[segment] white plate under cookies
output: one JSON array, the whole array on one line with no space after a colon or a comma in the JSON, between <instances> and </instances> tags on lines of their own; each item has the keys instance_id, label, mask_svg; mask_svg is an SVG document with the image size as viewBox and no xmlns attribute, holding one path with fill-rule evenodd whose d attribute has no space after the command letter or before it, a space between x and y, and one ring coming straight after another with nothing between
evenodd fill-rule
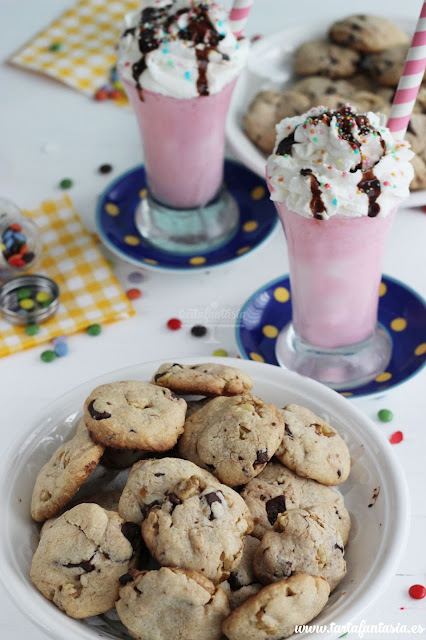
<instances>
[{"instance_id":1,"label":"white plate under cookies","mask_svg":"<svg viewBox=\"0 0 426 640\"><path fill-rule=\"evenodd\" d=\"M263 178L265 177L266 155L247 137L242 126L242 120L252 100L259 91L269 89L280 91L290 89L296 77L293 68L293 55L298 46L306 41L326 37L332 21L319 19L314 23L310 23L293 26L274 34L263 37L252 45L247 66L241 73L234 91L228 115L226 129L227 140L233 153L243 164ZM407 32L411 38L415 28L415 21L402 16L390 16L388 18ZM426 205L426 190L412 191L410 197L404 204L411 207Z\"/></svg>"},{"instance_id":2,"label":"white plate under cookies","mask_svg":"<svg viewBox=\"0 0 426 640\"><path fill-rule=\"evenodd\" d=\"M241 368L253 377L254 393L280 407L291 402L307 406L337 428L349 446L352 460L352 469L349 479L340 487L352 520L351 535L346 549L347 575L334 592L325 608L315 620L315 624L346 624L360 616L386 588L405 546L408 528L409 504L408 490L402 469L389 443L373 423L345 398L317 382L272 365L229 358L214 358L215 362ZM25 616L55 640L94 640L100 638L128 638L120 624L103 616L80 621L68 617L38 592L29 577L32 556L37 546L39 527L30 517L31 494L38 471L60 444L69 439L82 412L83 402L95 386L113 381L128 379L149 380L161 362L151 362L114 371L87 382L72 390L52 404L26 430L26 434L9 452L0 477L0 503L2 507L2 533L0 547L0 576L7 591ZM336 637L336 632L329 634L299 634L295 637L323 640ZM210 358L178 358L184 364L203 363ZM103 472L101 467L88 482L98 486ZM108 470L104 475L110 486L112 475Z\"/></svg>"}]
</instances>

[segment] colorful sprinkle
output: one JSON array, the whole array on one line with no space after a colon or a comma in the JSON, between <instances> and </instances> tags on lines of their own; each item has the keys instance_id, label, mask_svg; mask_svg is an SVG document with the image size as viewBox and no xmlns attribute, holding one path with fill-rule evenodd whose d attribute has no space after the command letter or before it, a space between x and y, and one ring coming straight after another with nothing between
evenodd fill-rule
<instances>
[{"instance_id":1,"label":"colorful sprinkle","mask_svg":"<svg viewBox=\"0 0 426 640\"><path fill-rule=\"evenodd\" d=\"M392 444L396 444L400 443L403 439L403 433L400 431L396 431L390 436L389 441Z\"/></svg>"},{"instance_id":2,"label":"colorful sprinkle","mask_svg":"<svg viewBox=\"0 0 426 640\"><path fill-rule=\"evenodd\" d=\"M220 348L213 351L212 355L218 357L226 357L228 356L228 352L224 349L220 349Z\"/></svg>"},{"instance_id":3,"label":"colorful sprinkle","mask_svg":"<svg viewBox=\"0 0 426 640\"><path fill-rule=\"evenodd\" d=\"M191 79L191 75L190 71L186 71L184 74L185 79L190 81Z\"/></svg>"},{"instance_id":4,"label":"colorful sprinkle","mask_svg":"<svg viewBox=\"0 0 426 640\"><path fill-rule=\"evenodd\" d=\"M336 198L332 200L334 201L332 202L334 206L337 206L338 202Z\"/></svg>"},{"instance_id":5,"label":"colorful sprinkle","mask_svg":"<svg viewBox=\"0 0 426 640\"><path fill-rule=\"evenodd\" d=\"M131 288L126 291L126 295L128 299L133 300L135 300L141 297L142 296L142 292L137 288Z\"/></svg>"},{"instance_id":6,"label":"colorful sprinkle","mask_svg":"<svg viewBox=\"0 0 426 640\"><path fill-rule=\"evenodd\" d=\"M180 319L176 318L172 318L168 320L167 325L168 328L173 331L179 330L182 326L182 322Z\"/></svg>"},{"instance_id":7,"label":"colorful sprinkle","mask_svg":"<svg viewBox=\"0 0 426 640\"><path fill-rule=\"evenodd\" d=\"M391 411L387 409L382 409L380 410L379 410L377 415L378 415L379 420L383 422L388 422L392 421L394 416L393 415L392 411Z\"/></svg>"},{"instance_id":8,"label":"colorful sprinkle","mask_svg":"<svg viewBox=\"0 0 426 640\"><path fill-rule=\"evenodd\" d=\"M201 337L205 336L207 332L207 328L205 326L201 325L196 325L191 328L191 334L195 337Z\"/></svg>"},{"instance_id":9,"label":"colorful sprinkle","mask_svg":"<svg viewBox=\"0 0 426 640\"><path fill-rule=\"evenodd\" d=\"M94 324L92 325L88 326L86 330L87 334L93 337L99 336L101 334L102 330L101 326L98 324Z\"/></svg>"},{"instance_id":10,"label":"colorful sprinkle","mask_svg":"<svg viewBox=\"0 0 426 640\"><path fill-rule=\"evenodd\" d=\"M41 353L40 357L43 362L49 363L55 360L57 356L56 355L55 351L51 350L46 350Z\"/></svg>"},{"instance_id":11,"label":"colorful sprinkle","mask_svg":"<svg viewBox=\"0 0 426 640\"><path fill-rule=\"evenodd\" d=\"M408 592L411 598L416 599L423 599L426 595L426 589L423 585L417 584L415 584L409 588Z\"/></svg>"},{"instance_id":12,"label":"colorful sprinkle","mask_svg":"<svg viewBox=\"0 0 426 640\"><path fill-rule=\"evenodd\" d=\"M69 178L65 178L61 180L59 184L60 188L65 190L71 188L73 185L73 181Z\"/></svg>"}]
</instances>

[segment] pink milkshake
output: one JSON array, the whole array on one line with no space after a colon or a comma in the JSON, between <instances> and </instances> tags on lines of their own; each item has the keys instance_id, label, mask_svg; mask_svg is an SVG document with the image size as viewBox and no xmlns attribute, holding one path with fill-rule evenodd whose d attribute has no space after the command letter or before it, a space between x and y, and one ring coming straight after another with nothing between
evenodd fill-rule
<instances>
[{"instance_id":1,"label":"pink milkshake","mask_svg":"<svg viewBox=\"0 0 426 640\"><path fill-rule=\"evenodd\" d=\"M236 37L230 29L227 12L219 3L209 0L145 0L141 10L126 16L126 26L119 44L117 68L137 118L143 146L148 190L148 195L136 212L136 224L141 234L153 244L168 251L186 253L212 250L227 240L238 225L238 207L223 186L225 121L236 79L247 58L248 46L246 39Z\"/></svg>"},{"instance_id":2,"label":"pink milkshake","mask_svg":"<svg viewBox=\"0 0 426 640\"><path fill-rule=\"evenodd\" d=\"M276 354L279 363L337 388L349 388L366 382L384 371L391 354L391 343L386 333L376 324L383 255L388 234L399 203L406 198L413 171L409 161L413 155L405 142L396 142L375 113L358 114L348 104L338 111L330 112L324 107L314 108L305 115L283 120L277 127L277 143L267 165L267 181L285 232L289 257L292 309L292 323L283 330L277 340Z\"/></svg>"}]
</instances>

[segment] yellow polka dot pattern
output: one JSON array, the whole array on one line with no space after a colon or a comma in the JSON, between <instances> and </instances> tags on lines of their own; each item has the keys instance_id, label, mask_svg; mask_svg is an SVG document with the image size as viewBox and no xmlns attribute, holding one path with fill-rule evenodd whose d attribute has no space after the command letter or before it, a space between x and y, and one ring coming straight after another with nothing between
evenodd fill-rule
<instances>
[{"instance_id":1,"label":"yellow polka dot pattern","mask_svg":"<svg viewBox=\"0 0 426 640\"><path fill-rule=\"evenodd\" d=\"M389 372L384 372L380 374L375 378L376 383L377 382L385 382L389 381L392 377L392 374Z\"/></svg>"},{"instance_id":2,"label":"yellow polka dot pattern","mask_svg":"<svg viewBox=\"0 0 426 640\"><path fill-rule=\"evenodd\" d=\"M202 256L195 256L191 258L190 257L189 263L194 266L201 265L205 263L206 262L206 258Z\"/></svg>"},{"instance_id":3,"label":"yellow polka dot pattern","mask_svg":"<svg viewBox=\"0 0 426 640\"><path fill-rule=\"evenodd\" d=\"M278 333L279 333L277 328L275 326L271 325L265 325L262 329L263 334L267 337L269 338L273 338L277 337Z\"/></svg>"},{"instance_id":4,"label":"yellow polka dot pattern","mask_svg":"<svg viewBox=\"0 0 426 640\"><path fill-rule=\"evenodd\" d=\"M426 352L426 343L419 344L416 348L414 352L416 356L420 356L425 354Z\"/></svg>"},{"instance_id":5,"label":"yellow polka dot pattern","mask_svg":"<svg viewBox=\"0 0 426 640\"><path fill-rule=\"evenodd\" d=\"M251 232L255 231L258 227L258 222L254 220L250 220L250 221L245 222L243 226L243 231L247 232Z\"/></svg>"},{"instance_id":6,"label":"yellow polka dot pattern","mask_svg":"<svg viewBox=\"0 0 426 640\"><path fill-rule=\"evenodd\" d=\"M265 187L261 186L256 186L258 187L253 188L251 192L251 195L252 199L256 200L260 200L261 199L265 196L266 192L266 191Z\"/></svg>"},{"instance_id":7,"label":"yellow polka dot pattern","mask_svg":"<svg viewBox=\"0 0 426 640\"><path fill-rule=\"evenodd\" d=\"M249 251L252 248L249 246L244 246L240 248L236 251L237 256L238 255L241 255Z\"/></svg>"},{"instance_id":8,"label":"yellow polka dot pattern","mask_svg":"<svg viewBox=\"0 0 426 640\"><path fill-rule=\"evenodd\" d=\"M82 0L66 11L11 58L13 64L46 74L91 97L107 81L111 67L116 63L116 46L125 14L138 8L139 0L117 0L110 2L103 0ZM126 104L127 100L112 101L119 105ZM57 50L51 51L52 44L60 45Z\"/></svg>"},{"instance_id":9,"label":"yellow polka dot pattern","mask_svg":"<svg viewBox=\"0 0 426 640\"><path fill-rule=\"evenodd\" d=\"M136 246L140 244L140 240L137 236L129 235L128 235L124 237L124 239L125 243L131 246Z\"/></svg>"},{"instance_id":10,"label":"yellow polka dot pattern","mask_svg":"<svg viewBox=\"0 0 426 640\"><path fill-rule=\"evenodd\" d=\"M107 203L105 206L105 210L108 214L112 216L116 216L119 215L120 211L118 206L112 203Z\"/></svg>"},{"instance_id":11,"label":"yellow polka dot pattern","mask_svg":"<svg viewBox=\"0 0 426 640\"><path fill-rule=\"evenodd\" d=\"M277 287L274 291L274 298L279 302L283 303L287 302L290 298L290 293L287 288L283 287Z\"/></svg>"},{"instance_id":12,"label":"yellow polka dot pattern","mask_svg":"<svg viewBox=\"0 0 426 640\"><path fill-rule=\"evenodd\" d=\"M259 354L255 352L252 352L249 354L251 359L258 362L264 362L264 357Z\"/></svg>"},{"instance_id":13,"label":"yellow polka dot pattern","mask_svg":"<svg viewBox=\"0 0 426 640\"><path fill-rule=\"evenodd\" d=\"M387 290L387 287L385 283L381 281L379 291L379 296L382 297L386 294Z\"/></svg>"},{"instance_id":14,"label":"yellow polka dot pattern","mask_svg":"<svg viewBox=\"0 0 426 640\"><path fill-rule=\"evenodd\" d=\"M139 197L142 199L146 197L148 192L146 188L142 189L139 193Z\"/></svg>"},{"instance_id":15,"label":"yellow polka dot pattern","mask_svg":"<svg viewBox=\"0 0 426 640\"><path fill-rule=\"evenodd\" d=\"M392 330L396 332L400 332L404 330L407 326L407 321L403 318L397 318L393 320L392 321L390 325Z\"/></svg>"},{"instance_id":16,"label":"yellow polka dot pattern","mask_svg":"<svg viewBox=\"0 0 426 640\"><path fill-rule=\"evenodd\" d=\"M159 264L158 263L158 261L154 259L146 258L144 258L143 261L144 262L148 264L155 265Z\"/></svg>"}]
</instances>

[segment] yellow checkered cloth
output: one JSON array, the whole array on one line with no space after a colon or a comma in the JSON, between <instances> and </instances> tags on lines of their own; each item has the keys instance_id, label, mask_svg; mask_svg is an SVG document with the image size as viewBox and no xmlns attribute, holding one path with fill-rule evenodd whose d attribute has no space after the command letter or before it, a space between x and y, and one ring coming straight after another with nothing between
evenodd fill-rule
<instances>
[{"instance_id":1,"label":"yellow checkered cloth","mask_svg":"<svg viewBox=\"0 0 426 640\"><path fill-rule=\"evenodd\" d=\"M92 97L97 90L108 81L109 73L116 61L116 47L122 27L124 15L128 12L137 9L140 3L136 0L82 0L73 7L63 13L61 17L54 22L10 58L11 63L46 74ZM56 51L50 50L51 45L60 45L60 49Z\"/></svg>"},{"instance_id":2,"label":"yellow checkered cloth","mask_svg":"<svg viewBox=\"0 0 426 640\"><path fill-rule=\"evenodd\" d=\"M101 324L127 318L135 314L133 307L123 291L120 284L89 233L85 230L68 196L64 196L61 200L49 200L42 203L37 210L24 212L39 226L43 248L42 261L34 271L55 280L60 289L60 302L57 314L41 325L39 334L29 337L25 332L25 327L12 325L0 318L0 357L33 347L51 340L56 336L78 332L95 323Z\"/></svg>"}]
</instances>

